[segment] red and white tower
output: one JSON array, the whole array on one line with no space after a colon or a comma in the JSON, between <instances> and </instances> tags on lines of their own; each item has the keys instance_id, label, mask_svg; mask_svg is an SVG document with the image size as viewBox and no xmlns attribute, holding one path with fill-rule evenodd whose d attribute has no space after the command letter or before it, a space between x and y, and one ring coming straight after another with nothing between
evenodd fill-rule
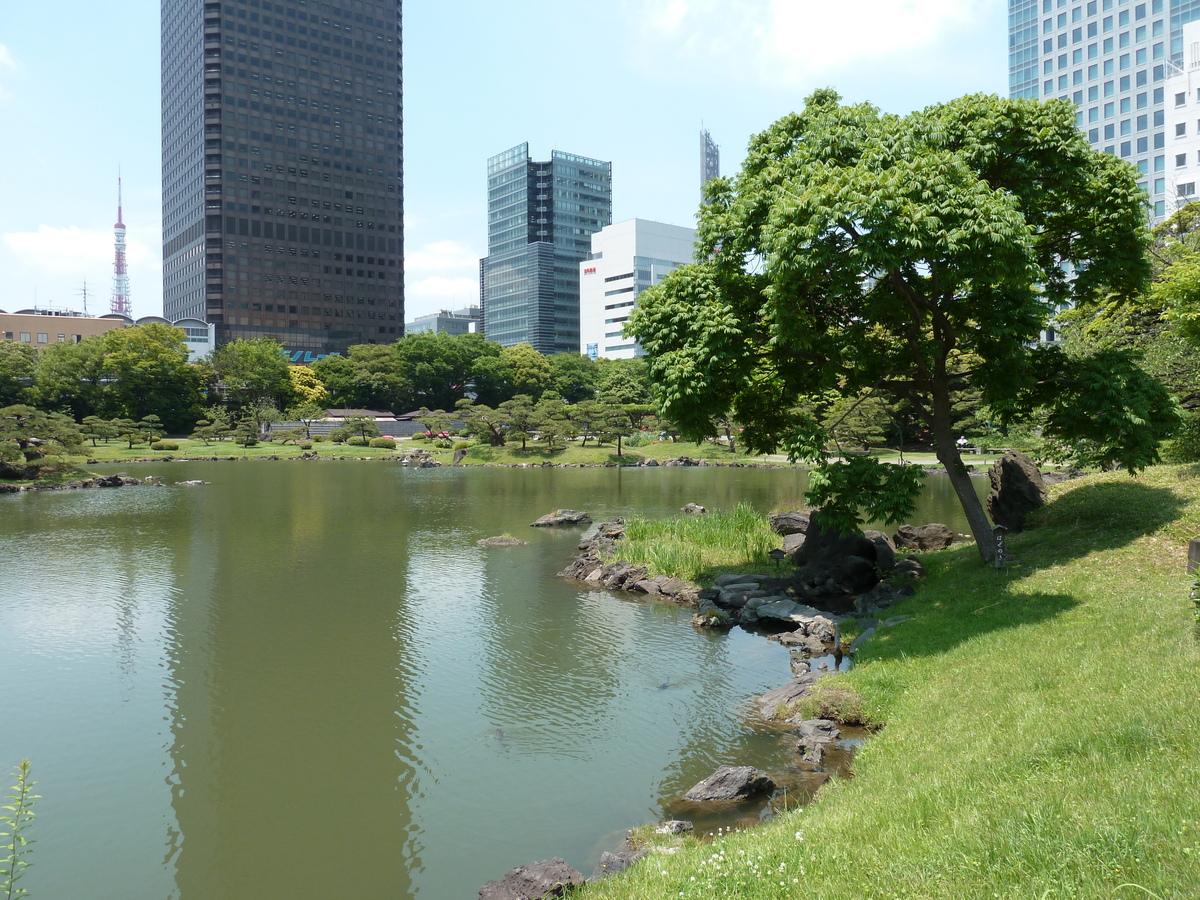
<instances>
[{"instance_id":1,"label":"red and white tower","mask_svg":"<svg viewBox=\"0 0 1200 900\"><path fill-rule=\"evenodd\" d=\"M118 181L118 217L114 227L115 245L113 288L110 310L113 313L131 317L130 286L126 258L126 229L122 220L121 177Z\"/></svg>"}]
</instances>

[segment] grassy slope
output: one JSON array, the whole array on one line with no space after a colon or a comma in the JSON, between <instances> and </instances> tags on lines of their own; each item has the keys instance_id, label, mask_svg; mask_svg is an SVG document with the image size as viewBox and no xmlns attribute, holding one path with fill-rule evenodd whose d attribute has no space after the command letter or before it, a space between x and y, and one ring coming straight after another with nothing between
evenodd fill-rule
<instances>
[{"instance_id":1,"label":"grassy slope","mask_svg":"<svg viewBox=\"0 0 1200 900\"><path fill-rule=\"evenodd\" d=\"M917 617L863 646L857 667L841 679L864 694L870 709L886 726L858 756L855 779L831 784L813 805L751 832L730 836L711 846L691 846L584 892L592 898L713 897L902 898L1194 898L1200 896L1200 642L1184 569L1187 539L1200 534L1200 469L1163 467L1134 480L1122 475L1095 476L1060 487L1035 529L1010 540L1021 565L1000 571L982 568L972 547L926 556L930 579L917 596L894 609Z\"/></svg>"}]
</instances>

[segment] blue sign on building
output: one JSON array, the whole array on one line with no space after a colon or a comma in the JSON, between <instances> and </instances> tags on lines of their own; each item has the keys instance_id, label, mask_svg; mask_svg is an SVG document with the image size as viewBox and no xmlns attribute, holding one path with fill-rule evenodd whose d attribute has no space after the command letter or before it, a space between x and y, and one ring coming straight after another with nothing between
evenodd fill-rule
<instances>
[{"instance_id":1,"label":"blue sign on building","mask_svg":"<svg viewBox=\"0 0 1200 900\"><path fill-rule=\"evenodd\" d=\"M598 357L598 343L589 343L586 345L587 349L587 356L592 360L596 360Z\"/></svg>"}]
</instances>

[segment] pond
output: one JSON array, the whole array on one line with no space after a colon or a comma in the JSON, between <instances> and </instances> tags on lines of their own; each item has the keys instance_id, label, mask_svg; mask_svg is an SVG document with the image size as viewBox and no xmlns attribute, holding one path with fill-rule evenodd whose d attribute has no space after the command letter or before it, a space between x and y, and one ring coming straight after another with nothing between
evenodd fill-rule
<instances>
[{"instance_id":1,"label":"pond","mask_svg":"<svg viewBox=\"0 0 1200 900\"><path fill-rule=\"evenodd\" d=\"M787 748L777 733L754 725L748 700L789 677L786 649L740 630L721 635L694 630L687 609L581 589L554 576L570 559L582 531L531 529L527 524L556 506L588 509L597 521L620 515L668 516L689 500L720 509L745 500L761 510L802 505L803 472L760 469L410 469L386 462L245 462L123 466L131 475L211 482L201 487L132 488L0 495L0 769L30 758L38 785L32 866L22 884L36 896L158 900L467 897L514 865L560 855L586 873L629 827L664 817L680 793L723 763L783 767ZM915 521L943 521L959 532L966 527L945 479L931 478ZM481 549L474 541L506 531L531 541L525 548Z\"/></svg>"}]
</instances>

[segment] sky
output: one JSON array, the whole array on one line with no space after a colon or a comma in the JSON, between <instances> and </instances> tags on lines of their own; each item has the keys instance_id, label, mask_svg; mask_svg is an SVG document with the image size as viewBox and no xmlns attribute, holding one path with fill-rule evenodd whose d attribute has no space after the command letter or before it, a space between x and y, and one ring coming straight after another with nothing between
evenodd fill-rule
<instances>
[{"instance_id":1,"label":"sky","mask_svg":"<svg viewBox=\"0 0 1200 900\"><path fill-rule=\"evenodd\" d=\"M613 162L613 222L635 217L693 226L699 202L699 130L707 127L720 147L722 175L736 175L750 137L799 107L813 90L832 86L846 99L902 114L970 92L1007 93L1007 3L1002 0L649 0L483 2L479 0L408 1L404 11L406 318L478 303L478 258L486 254L486 159L526 141L534 159L548 159L553 149ZM0 0L0 311L38 306L82 310L86 283L88 312L107 313L112 289L113 237L120 170L134 316L162 315L159 18L157 0L63 0L51 5Z\"/></svg>"}]
</instances>

